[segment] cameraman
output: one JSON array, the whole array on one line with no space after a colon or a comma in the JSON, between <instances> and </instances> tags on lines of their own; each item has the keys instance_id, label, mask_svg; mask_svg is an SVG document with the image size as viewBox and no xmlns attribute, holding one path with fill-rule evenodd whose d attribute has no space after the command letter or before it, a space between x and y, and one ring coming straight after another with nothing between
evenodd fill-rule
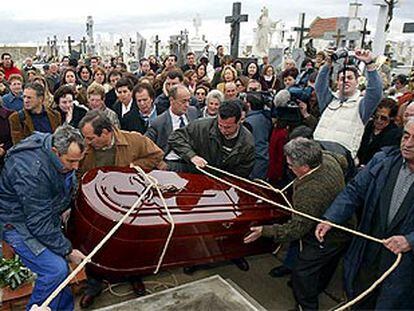
<instances>
[{"instance_id":1,"label":"cameraman","mask_svg":"<svg viewBox=\"0 0 414 311\"><path fill-rule=\"evenodd\" d=\"M337 79L338 91L334 93L329 89L329 75L332 64L332 57L328 58L325 65L321 68L316 81L315 88L318 100L320 110L322 114L314 133L314 139L321 141L328 141L337 142L349 150L353 158L355 158L364 132L364 127L374 112L382 97L382 83L374 62L374 58L372 52L368 50L355 49L355 58L365 63L367 70L367 80L368 82L364 97L358 89L358 69L354 67L346 67L345 74L342 70Z\"/></svg>"}]
</instances>

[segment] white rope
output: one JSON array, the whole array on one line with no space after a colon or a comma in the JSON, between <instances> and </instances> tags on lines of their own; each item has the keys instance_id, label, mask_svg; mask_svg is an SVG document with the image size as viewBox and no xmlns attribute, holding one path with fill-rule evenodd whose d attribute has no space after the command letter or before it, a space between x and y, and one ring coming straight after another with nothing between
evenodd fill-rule
<instances>
[{"instance_id":1,"label":"white rope","mask_svg":"<svg viewBox=\"0 0 414 311\"><path fill-rule=\"evenodd\" d=\"M41 306L42 308L46 308L51 302L68 284L81 270L91 259L103 246L112 236L129 216L138 206L151 188L150 184L127 212L114 226L102 240L95 247L69 275L52 293L43 303Z\"/></svg>"},{"instance_id":2,"label":"white rope","mask_svg":"<svg viewBox=\"0 0 414 311\"><path fill-rule=\"evenodd\" d=\"M198 166L196 166L197 169L206 175L223 183L231 187L233 187L244 193L266 202L273 205L296 214L313 221L330 225L330 226L350 233L369 240L379 243L383 245L383 240L379 239L334 223L315 217L283 205L261 196L254 193L232 183L222 178L216 176L208 172L204 169ZM400 262L402 257L402 253L399 253L395 261L387 271L365 291L349 302L343 306L336 309L337 310L343 310L353 305L361 300L371 292L390 274L396 269ZM226 175L231 176L236 178L258 186L262 186L259 184L257 184L251 181L217 168L213 167L207 164L206 167L214 170ZM286 186L283 190L287 190Z\"/></svg>"},{"instance_id":3,"label":"white rope","mask_svg":"<svg viewBox=\"0 0 414 311\"><path fill-rule=\"evenodd\" d=\"M152 176L150 176L143 171L141 167L135 166L130 166L135 169L141 174L150 182L152 187L155 187L162 202L164 208L167 214L168 219L171 226L170 229L169 234L165 243L160 257L159 258L156 269L155 268L154 274L157 274L162 264L163 260L168 248L174 232L175 227L175 223L173 218L166 203L165 199L160 189L158 181Z\"/></svg>"}]
</instances>

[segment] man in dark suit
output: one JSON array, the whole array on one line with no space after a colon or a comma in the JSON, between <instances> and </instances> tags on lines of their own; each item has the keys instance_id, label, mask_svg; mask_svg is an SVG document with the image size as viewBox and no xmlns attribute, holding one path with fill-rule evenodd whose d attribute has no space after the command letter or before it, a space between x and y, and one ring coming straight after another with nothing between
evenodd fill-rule
<instances>
[{"instance_id":1,"label":"man in dark suit","mask_svg":"<svg viewBox=\"0 0 414 311\"><path fill-rule=\"evenodd\" d=\"M138 108L136 103L132 95L133 88L134 86L131 80L127 78L121 78L116 84L116 91L118 96L118 100L114 103L113 109L116 113L120 122L121 130L130 131L137 131L143 133L144 131L144 121L140 117Z\"/></svg>"},{"instance_id":2,"label":"man in dark suit","mask_svg":"<svg viewBox=\"0 0 414 311\"><path fill-rule=\"evenodd\" d=\"M121 77L121 73L115 70L114 70L110 72L108 76L108 79L112 88L111 90L106 93L105 98L105 104L109 109L113 109L113 106L117 100L116 87L115 87L117 82L118 82Z\"/></svg>"},{"instance_id":3,"label":"man in dark suit","mask_svg":"<svg viewBox=\"0 0 414 311\"><path fill-rule=\"evenodd\" d=\"M357 309L394 310L399 309L410 310L414 309L414 301L411 297L414 290L414 258L413 254L414 238L414 119L410 118L404 128L400 149L389 147L376 154L373 158L347 186L338 196L322 218L330 222L342 224L356 212L362 214L358 230L382 240L382 245L369 240L355 237L349 249L344 261L345 288L349 298L354 298L365 290L387 270L395 260L395 254L404 254L398 267L383 281L381 285L355 306ZM325 236L332 227L326 223L321 223L317 226L315 234L319 241L323 241Z\"/></svg>"},{"instance_id":4,"label":"man in dark suit","mask_svg":"<svg viewBox=\"0 0 414 311\"><path fill-rule=\"evenodd\" d=\"M190 122L198 118L200 115L199 111L194 107L190 107L190 101L191 95L188 89L183 85L181 84L174 86L170 89L169 94L170 108L164 112L153 121L145 134L148 137L156 143L165 153L165 160L170 170L181 171L181 166L185 164L175 152L168 150L168 139L171 133L177 129L185 126Z\"/></svg>"}]
</instances>

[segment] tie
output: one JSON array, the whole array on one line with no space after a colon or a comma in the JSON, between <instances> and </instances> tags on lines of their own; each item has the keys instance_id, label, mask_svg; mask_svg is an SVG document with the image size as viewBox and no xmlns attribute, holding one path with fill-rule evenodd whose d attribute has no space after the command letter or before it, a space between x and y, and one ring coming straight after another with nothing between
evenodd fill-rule
<instances>
[{"instance_id":1,"label":"tie","mask_svg":"<svg viewBox=\"0 0 414 311\"><path fill-rule=\"evenodd\" d=\"M184 117L182 116L180 116L179 119L180 119L179 128L185 127L186 123L185 125Z\"/></svg>"}]
</instances>

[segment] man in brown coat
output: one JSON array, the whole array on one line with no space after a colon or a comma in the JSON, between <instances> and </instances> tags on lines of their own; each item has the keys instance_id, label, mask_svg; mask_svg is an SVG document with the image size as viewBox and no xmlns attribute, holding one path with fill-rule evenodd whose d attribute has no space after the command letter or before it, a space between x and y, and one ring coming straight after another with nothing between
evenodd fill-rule
<instances>
[{"instance_id":1,"label":"man in brown coat","mask_svg":"<svg viewBox=\"0 0 414 311\"><path fill-rule=\"evenodd\" d=\"M23 95L24 106L22 110L14 112L9 118L11 137L14 145L21 141L23 139L29 136L35 131L46 133L53 133L58 126L61 125L61 117L59 113L49 108L45 107L44 103L45 95L45 90L43 86L37 83L29 83L25 85Z\"/></svg>"},{"instance_id":2,"label":"man in brown coat","mask_svg":"<svg viewBox=\"0 0 414 311\"><path fill-rule=\"evenodd\" d=\"M87 148L85 152L85 156L80 166L79 173L82 174L93 168L101 166L128 166L132 163L139 166L145 170L160 169L166 168L166 164L162 160L164 155L163 151L150 139L137 132L128 132L117 129L105 115L102 111L93 110L88 112L78 125L83 135L87 144ZM102 279L93 275L87 268L86 271L88 277L86 290L80 301L80 305L83 309L93 304L95 297L99 295L102 290ZM145 289L139 277L130 280L136 294L140 296L145 293Z\"/></svg>"},{"instance_id":3,"label":"man in brown coat","mask_svg":"<svg viewBox=\"0 0 414 311\"><path fill-rule=\"evenodd\" d=\"M89 111L81 121L79 127L85 139L88 146L86 150L84 159L81 164L80 171L83 173L93 168L100 166L128 166L132 163L148 170L159 168L164 168L162 150L148 138L136 132L129 132L120 130L114 127L109 119L99 111Z\"/></svg>"}]
</instances>

